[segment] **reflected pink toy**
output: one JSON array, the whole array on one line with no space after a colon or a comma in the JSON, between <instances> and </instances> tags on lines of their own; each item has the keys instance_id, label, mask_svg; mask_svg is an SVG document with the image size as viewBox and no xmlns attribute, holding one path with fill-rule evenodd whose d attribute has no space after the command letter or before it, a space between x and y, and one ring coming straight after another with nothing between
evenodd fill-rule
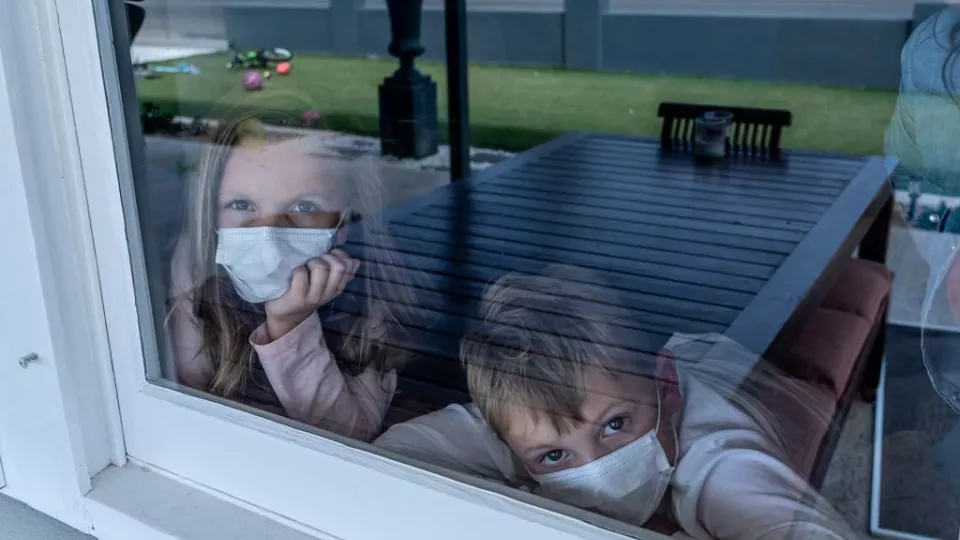
<instances>
[{"instance_id":1,"label":"reflected pink toy","mask_svg":"<svg viewBox=\"0 0 960 540\"><path fill-rule=\"evenodd\" d=\"M320 114L315 110L308 110L302 113L301 117L303 121L307 125L312 125L317 123L320 118Z\"/></svg>"},{"instance_id":2,"label":"reflected pink toy","mask_svg":"<svg viewBox=\"0 0 960 540\"><path fill-rule=\"evenodd\" d=\"M261 90L263 83L263 78L261 74L255 71L249 71L244 74L242 81L244 88L249 91Z\"/></svg>"}]
</instances>

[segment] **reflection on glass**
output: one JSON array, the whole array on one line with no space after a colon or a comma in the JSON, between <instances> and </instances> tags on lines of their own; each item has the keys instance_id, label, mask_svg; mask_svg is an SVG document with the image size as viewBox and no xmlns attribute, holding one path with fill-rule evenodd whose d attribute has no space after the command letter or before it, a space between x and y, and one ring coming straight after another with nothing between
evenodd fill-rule
<instances>
[{"instance_id":1,"label":"reflection on glass","mask_svg":"<svg viewBox=\"0 0 960 540\"><path fill-rule=\"evenodd\" d=\"M953 262L958 220L958 16L954 7L928 17L910 2L706 2L477 0L468 4L471 166L477 181L445 188L451 153L445 146L421 160L398 154L398 147L433 152L435 109L444 139L445 79L442 2L397 2L412 31L399 45L420 52L416 68L436 82L437 97L416 76L394 80L386 99L380 85L404 63L390 56L391 20L383 1L342 0L277 4L136 1L132 55L146 148L145 175L134 178L145 246L158 252L147 270L155 298L166 299L164 326L173 347L162 377L193 393L373 444L377 448L501 483L633 525L698 538L850 537L870 531L871 463L876 449L877 531L952 538L960 526L956 361L960 272ZM868 202L887 195L885 175L863 158L885 154L890 159L900 207L885 255L865 261L848 257L872 218L879 239L867 253L882 253L886 222ZM724 130L712 132L710 160L694 162L694 125L708 114L723 115ZM920 19L902 51L902 81L895 80L904 28ZM885 355L885 386L876 389Z\"/></svg>"},{"instance_id":2,"label":"reflection on glass","mask_svg":"<svg viewBox=\"0 0 960 540\"><path fill-rule=\"evenodd\" d=\"M883 402L882 475L879 516L882 528L933 537L954 537L960 524L960 453L960 364L955 360L960 346L960 269L955 256L960 230L960 156L955 149L960 129L960 71L960 12L951 5L923 21L913 31L902 51L900 95L886 135L886 154L898 162L893 176L898 186L909 191L901 210L909 237L904 236L898 279L911 287L902 294L912 308L901 312L911 327L895 329L899 350L888 356L886 394ZM920 459L903 459L908 453Z\"/></svg>"}]
</instances>

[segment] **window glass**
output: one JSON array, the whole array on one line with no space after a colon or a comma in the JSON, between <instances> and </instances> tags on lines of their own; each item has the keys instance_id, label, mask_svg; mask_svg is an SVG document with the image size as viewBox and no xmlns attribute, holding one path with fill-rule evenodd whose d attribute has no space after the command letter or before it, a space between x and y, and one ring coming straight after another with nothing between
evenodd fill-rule
<instances>
[{"instance_id":1,"label":"window glass","mask_svg":"<svg viewBox=\"0 0 960 540\"><path fill-rule=\"evenodd\" d=\"M642 536L642 529L701 538L906 536L952 539L960 529L960 366L956 359L960 277L954 258L960 221L955 143L960 132L960 14L955 7L891 0L729 0L411 1L400 0L246 1L125 0L128 35L116 36L137 203L158 344L145 369L152 381L251 412L370 444L367 449L465 473L590 512L596 522Z\"/></svg>"}]
</instances>

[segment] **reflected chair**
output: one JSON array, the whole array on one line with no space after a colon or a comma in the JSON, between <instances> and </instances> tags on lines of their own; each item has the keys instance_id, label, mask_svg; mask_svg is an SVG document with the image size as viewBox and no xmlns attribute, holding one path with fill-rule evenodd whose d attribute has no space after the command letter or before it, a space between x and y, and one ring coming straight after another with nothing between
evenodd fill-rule
<instances>
[{"instance_id":1,"label":"reflected chair","mask_svg":"<svg viewBox=\"0 0 960 540\"><path fill-rule=\"evenodd\" d=\"M694 129L695 121L706 113L712 111L724 111L732 114L732 129L727 143L726 154L732 157L755 158L774 160L780 160L782 156L781 147L781 140L783 129L792 124L792 112L785 110L733 107L714 105L664 102L659 105L658 116L663 119L661 133L661 150L666 153L693 153Z\"/></svg>"}]
</instances>

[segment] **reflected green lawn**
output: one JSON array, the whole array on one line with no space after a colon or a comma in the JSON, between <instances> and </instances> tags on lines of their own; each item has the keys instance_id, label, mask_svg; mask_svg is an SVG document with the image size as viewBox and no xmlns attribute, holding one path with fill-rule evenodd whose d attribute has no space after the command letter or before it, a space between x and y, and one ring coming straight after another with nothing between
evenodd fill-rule
<instances>
[{"instance_id":1,"label":"reflected green lawn","mask_svg":"<svg viewBox=\"0 0 960 540\"><path fill-rule=\"evenodd\" d=\"M892 113L897 92L709 78L484 66L477 65L470 69L470 92L472 145L484 147L523 150L574 129L623 134L656 135L660 131L656 108L663 100L790 109L794 114L794 125L785 132L784 147L836 151L857 154L882 154L883 133ZM137 81L140 100L154 102L166 111L187 116L216 116L214 105L283 104L280 94L293 91L309 99L321 113L325 128L374 135L378 132L377 85L398 66L395 60L304 56L294 57L292 75L271 77L260 92L245 92L240 84L242 72L225 69L226 55L211 55L187 59L202 70L200 75L164 74L161 78ZM418 67L437 81L441 125L446 115L445 75L443 63L419 62Z\"/></svg>"}]
</instances>

